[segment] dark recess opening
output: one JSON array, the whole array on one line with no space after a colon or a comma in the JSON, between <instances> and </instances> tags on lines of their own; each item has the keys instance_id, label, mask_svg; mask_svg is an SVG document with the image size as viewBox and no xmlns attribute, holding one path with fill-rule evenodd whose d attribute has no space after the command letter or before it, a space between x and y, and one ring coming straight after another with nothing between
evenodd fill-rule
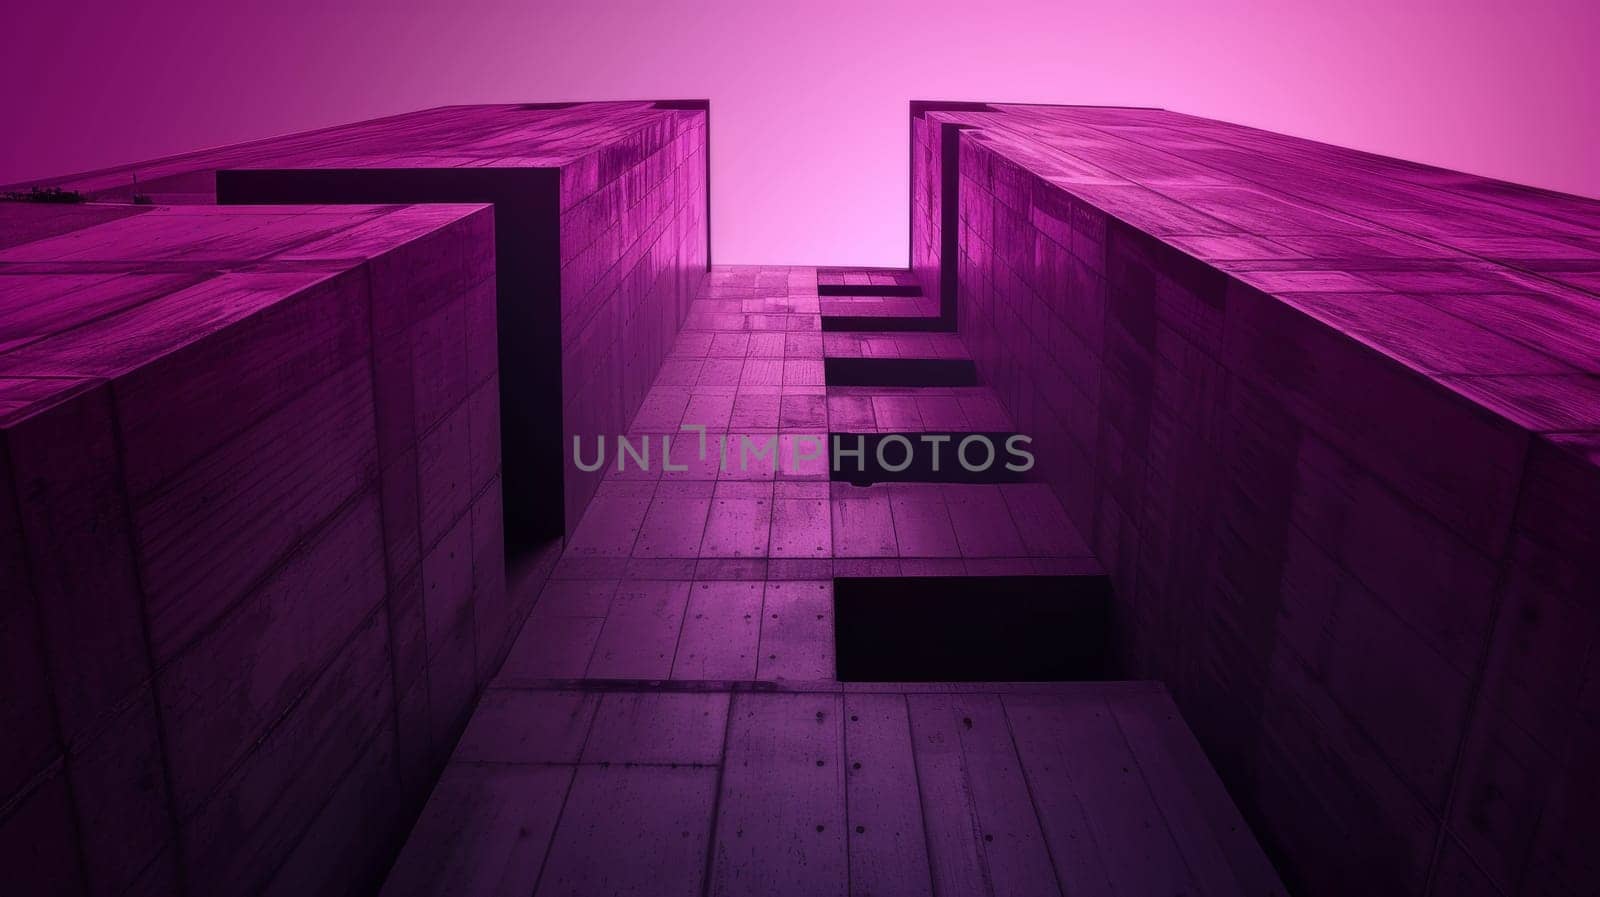
<instances>
[{"instance_id":1,"label":"dark recess opening","mask_svg":"<svg viewBox=\"0 0 1600 897\"><path fill-rule=\"evenodd\" d=\"M842 681L921 682L952 681L1097 681L1107 677L1106 635L1110 585L1105 576L966 576L962 577L835 578L834 585L837 677Z\"/></svg>"},{"instance_id":2,"label":"dark recess opening","mask_svg":"<svg viewBox=\"0 0 1600 897\"><path fill-rule=\"evenodd\" d=\"M825 382L831 386L962 387L976 386L978 382L976 365L970 358L831 357L824 359Z\"/></svg>"},{"instance_id":3,"label":"dark recess opening","mask_svg":"<svg viewBox=\"0 0 1600 897\"><path fill-rule=\"evenodd\" d=\"M821 319L820 331L827 332L871 331L876 332L954 332L955 327L942 316L922 315L881 316L865 315L824 315Z\"/></svg>"},{"instance_id":4,"label":"dark recess opening","mask_svg":"<svg viewBox=\"0 0 1600 897\"><path fill-rule=\"evenodd\" d=\"M920 286L900 284L819 284L817 288L818 296L867 296L890 297L913 297L923 295Z\"/></svg>"},{"instance_id":5,"label":"dark recess opening","mask_svg":"<svg viewBox=\"0 0 1600 897\"><path fill-rule=\"evenodd\" d=\"M507 554L513 560L537 551L565 533L560 349L559 170L527 168L453 168L385 169L308 168L304 169L224 169L215 174L219 204L285 204L493 203L494 209L502 480Z\"/></svg>"}]
</instances>

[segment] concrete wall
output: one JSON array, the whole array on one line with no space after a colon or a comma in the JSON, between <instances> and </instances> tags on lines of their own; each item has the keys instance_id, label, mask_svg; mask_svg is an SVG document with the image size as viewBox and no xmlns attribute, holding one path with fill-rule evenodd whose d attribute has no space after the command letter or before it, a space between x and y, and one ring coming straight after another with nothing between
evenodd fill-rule
<instances>
[{"instance_id":1,"label":"concrete wall","mask_svg":"<svg viewBox=\"0 0 1600 897\"><path fill-rule=\"evenodd\" d=\"M0 754L0 860L9 894L343 894L373 883L443 766L508 631L499 476L495 401L493 213L488 207L437 206L394 209L163 209L0 251L8 287L42 301L10 305L13 338L1 349L0 542L3 547L4 752Z\"/></svg>"},{"instance_id":2,"label":"concrete wall","mask_svg":"<svg viewBox=\"0 0 1600 897\"><path fill-rule=\"evenodd\" d=\"M0 415L4 415L6 569L0 636L9 669L5 715L19 734L0 756L0 865L29 872L41 893L341 893L372 882L427 794L487 679L495 673L532 606L547 549L516 558L522 588L507 590L507 516L542 538L574 528L598 482L570 465L570 435L622 434L670 347L708 263L708 109L703 101L452 107L59 179L96 203L54 206L8 204L0 222L0 277L28 287L1 311ZM273 300L283 310L271 329L217 328L234 307ZM468 214L460 206L362 207L401 202L494 202ZM507 456L523 491L505 492L503 445L530 447ZM165 206L128 205L133 186ZM357 203L304 212L304 203ZM507 441L504 415L523 428ZM300 290L331 270L335 280Z\"/></svg>"},{"instance_id":3,"label":"concrete wall","mask_svg":"<svg viewBox=\"0 0 1600 897\"><path fill-rule=\"evenodd\" d=\"M1524 356L1469 318L1428 317L1355 336L1247 284L1101 209L1116 188L1074 190L1051 160L967 130L960 145L959 333L1023 430L1034 435L1039 465L1116 584L1114 641L1127 675L1164 680L1295 894L1575 893L1593 885L1600 713L1590 657L1600 607L1598 442L1586 376L1461 380L1420 373L1375 339L1480 363ZM1547 308L1535 294L1499 328L1535 331L1528 345L1559 347L1564 332L1594 332L1579 303L1550 318L1564 323L1537 334ZM1391 277L1417 295L1436 282L1445 296L1493 290L1442 287L1444 266L1395 265ZM912 199L919 215L935 206Z\"/></svg>"},{"instance_id":4,"label":"concrete wall","mask_svg":"<svg viewBox=\"0 0 1600 897\"><path fill-rule=\"evenodd\" d=\"M626 431L673 343L709 263L707 166L709 111L677 110L669 117L562 170L560 246L560 332L565 522L570 537L605 471L583 472L571 463L572 435L581 435L591 458L596 437L604 433L609 443Z\"/></svg>"}]
</instances>

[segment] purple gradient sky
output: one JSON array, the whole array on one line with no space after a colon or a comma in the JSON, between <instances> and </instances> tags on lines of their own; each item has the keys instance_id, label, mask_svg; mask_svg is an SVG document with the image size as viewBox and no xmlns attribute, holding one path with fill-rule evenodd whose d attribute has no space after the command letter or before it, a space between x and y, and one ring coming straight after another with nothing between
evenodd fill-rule
<instances>
[{"instance_id":1,"label":"purple gradient sky","mask_svg":"<svg viewBox=\"0 0 1600 897\"><path fill-rule=\"evenodd\" d=\"M1324 2L1229 0L1222 2L854 3L662 2L519 3L472 0L449 4L291 0L229 3L95 1L7 5L0 18L6 51L0 55L0 184L429 106L471 102L705 96L713 100L715 254L721 263L905 264L908 99L915 97L1162 106L1592 196L1600 195L1600 4L1593 0Z\"/></svg>"}]
</instances>

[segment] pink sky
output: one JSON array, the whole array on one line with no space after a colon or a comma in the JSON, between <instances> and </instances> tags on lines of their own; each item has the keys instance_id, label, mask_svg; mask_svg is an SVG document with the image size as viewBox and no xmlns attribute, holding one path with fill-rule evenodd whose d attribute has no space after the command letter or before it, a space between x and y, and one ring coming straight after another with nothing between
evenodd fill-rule
<instances>
[{"instance_id":1,"label":"pink sky","mask_svg":"<svg viewBox=\"0 0 1600 897\"><path fill-rule=\"evenodd\" d=\"M1062 2L1017 3L733 2L540 3L289 0L273 3L87 2L7 5L0 18L6 53L0 55L0 183L67 172L429 106L473 102L708 96L713 100L714 251L720 263L905 264L908 106L910 97L1163 106L1591 196L1600 195L1600 5L1591 0L1422 2Z\"/></svg>"}]
</instances>

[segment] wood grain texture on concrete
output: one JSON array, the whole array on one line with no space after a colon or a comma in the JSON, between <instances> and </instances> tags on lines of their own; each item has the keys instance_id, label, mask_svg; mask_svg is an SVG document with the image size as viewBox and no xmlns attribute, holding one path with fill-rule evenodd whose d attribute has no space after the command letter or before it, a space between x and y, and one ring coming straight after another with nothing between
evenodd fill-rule
<instances>
[{"instance_id":1,"label":"wood grain texture on concrete","mask_svg":"<svg viewBox=\"0 0 1600 897\"><path fill-rule=\"evenodd\" d=\"M477 334L498 326L501 452L520 461L505 468L502 489L513 555L571 533L600 480L567 462L573 434L623 433L671 345L709 262L709 104L701 99L617 102L475 105L442 107L48 180L49 187L75 191L104 209L127 210L134 197L165 204L489 203L495 205L493 250L498 264L490 304L468 309L468 326ZM380 278L406 273L391 270L376 256L372 268Z\"/></svg>"},{"instance_id":2,"label":"wood grain texture on concrete","mask_svg":"<svg viewBox=\"0 0 1600 897\"><path fill-rule=\"evenodd\" d=\"M481 205L234 208L207 206L140 207L135 214L91 215L105 206L0 205L5 232L45 235L0 248L0 439L4 460L6 729L4 825L30 825L29 813L62 814L61 855L11 865L11 884L25 894L59 881L68 893L236 893L272 887L334 887L325 858L345 851L366 861L339 871L353 887L383 862L438 771L487 674L474 664L478 632L491 652L522 622L507 615L502 555L473 553L472 526L493 546L502 542L498 509L498 445L468 464L471 424L495 427L496 407L468 421L469 392L494 380L494 332L470 333L466 319L494 281L491 210ZM402 699L430 680L437 684L422 707L402 710Z\"/></svg>"},{"instance_id":3,"label":"wood grain texture on concrete","mask_svg":"<svg viewBox=\"0 0 1600 897\"><path fill-rule=\"evenodd\" d=\"M1592 444L1600 423L1600 297L1587 273L1600 268L1600 203L1157 109L917 103L912 109L913 267L926 291L955 303L959 336L1018 428L1039 436L1039 467L1117 587L1117 648L1130 674L1164 680L1296 893L1544 893L1593 888L1595 869L1575 860L1596 823L1568 794L1593 778L1594 722L1578 695L1594 692L1600 585L1593 562L1600 466Z\"/></svg>"},{"instance_id":4,"label":"wood grain texture on concrete","mask_svg":"<svg viewBox=\"0 0 1600 897\"><path fill-rule=\"evenodd\" d=\"M384 895L445 893L994 895L1168 893L1138 889L1154 881L1182 882L1195 894L1286 894L1161 686L1154 683L882 686L795 682L772 686L694 681L668 689L620 683L601 697L601 709L587 733L562 725L487 763L459 756L452 762L384 888ZM570 705L554 682L491 688L489 700ZM623 761L614 752L620 734L636 746L667 729L684 741ZM1104 819L1085 820L1086 803L1109 801ZM572 734L588 741L574 757ZM605 703L619 707L607 722Z\"/></svg>"}]
</instances>

